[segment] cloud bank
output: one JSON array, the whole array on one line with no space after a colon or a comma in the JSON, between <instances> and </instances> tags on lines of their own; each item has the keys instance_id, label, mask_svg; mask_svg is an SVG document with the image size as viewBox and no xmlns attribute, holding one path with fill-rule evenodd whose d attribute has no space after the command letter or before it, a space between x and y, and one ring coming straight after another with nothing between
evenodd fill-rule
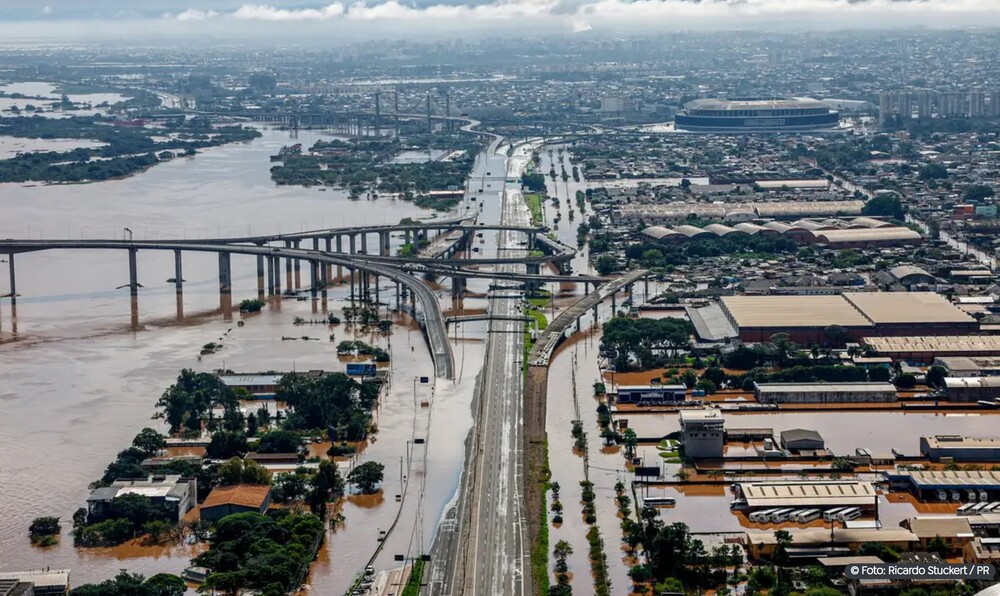
<instances>
[{"instance_id":1,"label":"cloud bank","mask_svg":"<svg viewBox=\"0 0 1000 596\"><path fill-rule=\"evenodd\" d=\"M294 38L337 32L356 37L370 34L420 37L462 32L523 33L535 30L572 32L597 31L632 31L723 30L761 28L843 29L848 28L1000 26L1000 0L360 0L349 2L274 0L263 3L246 3L235 0L186 0L188 5L152 0L144 6L149 10L160 9L154 14L129 12L122 16L119 0L95 0L95 12L63 16L70 7L57 3L39 19L37 7L18 24L4 18L0 7L0 38L6 32L47 31L63 36L74 30L92 33L113 30L122 38L120 21L129 21L128 30L143 35L169 35L179 33L192 35Z\"/></svg>"}]
</instances>

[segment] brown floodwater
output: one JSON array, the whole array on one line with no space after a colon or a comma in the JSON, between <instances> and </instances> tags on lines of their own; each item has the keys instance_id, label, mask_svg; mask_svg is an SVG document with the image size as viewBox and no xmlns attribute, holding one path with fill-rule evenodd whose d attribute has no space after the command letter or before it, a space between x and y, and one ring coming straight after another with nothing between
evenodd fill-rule
<instances>
[{"instance_id":1,"label":"brown floodwater","mask_svg":"<svg viewBox=\"0 0 1000 596\"><path fill-rule=\"evenodd\" d=\"M238 312L228 317L219 309L217 261L213 255L184 254L185 291L181 308L167 279L173 276L172 254L141 251L139 257L140 296L134 325L127 290L114 289L127 281L127 258L121 253L96 251L51 251L17 255L18 292L16 332L9 300L0 300L0 405L4 413L0 439L0 569L71 568L74 585L107 579L123 568L139 573L180 572L199 547L129 545L111 549L75 549L68 531L72 512L86 501L87 486L143 426L163 427L152 417L156 400L184 366L207 372L222 367L240 371L342 369L334 344L356 333L344 326L292 325L293 317L318 318L324 305L291 299L271 300L262 313L241 319ZM0 185L4 215L0 223L0 237L121 237L123 227L131 227L135 238L204 237L397 222L400 218L434 216L400 200L350 201L339 192L275 186L269 180L269 155L291 141L307 144L330 135L305 131L292 140L287 132L267 130L255 142L211 149L192 159L173 160L132 178L93 185L41 186ZM339 464L345 475L352 464L373 459L387 466L381 498L351 497L342 505L346 525L331 533L309 580L316 594L340 594L376 550L378 529L388 529L400 508L401 476L409 478L404 511L375 564L380 568L395 567L394 554L426 552L441 513L455 493L464 453L462 444L471 422L471 389L482 360L482 342L456 342L455 355L458 380L417 386L414 398L413 377L434 376L425 340L407 317L390 337L364 336L392 352L391 385L375 412L379 433L361 452ZM42 550L30 546L26 532L32 517L55 514L64 520L61 544ZM233 256L233 301L256 296L256 269L253 257ZM450 332L458 339L484 339L486 325L472 322ZM326 307L339 314L348 287L331 289ZM212 341L224 346L215 354L199 355L200 347ZM201 449L175 449L175 453L199 454ZM6 292L6 265L3 270L0 293ZM484 307L474 299L465 301L470 308ZM394 295L383 282L383 298ZM413 438L425 438L425 445L412 445Z\"/></svg>"}]
</instances>

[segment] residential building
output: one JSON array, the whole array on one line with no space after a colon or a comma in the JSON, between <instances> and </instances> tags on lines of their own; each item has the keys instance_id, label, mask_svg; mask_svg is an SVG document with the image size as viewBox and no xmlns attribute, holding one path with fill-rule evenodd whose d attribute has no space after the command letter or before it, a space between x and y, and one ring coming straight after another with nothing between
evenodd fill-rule
<instances>
[{"instance_id":1,"label":"residential building","mask_svg":"<svg viewBox=\"0 0 1000 596\"><path fill-rule=\"evenodd\" d=\"M263 514L269 507L272 497L272 491L270 486L239 484L230 486L221 486L213 489L200 507L200 516L202 520L216 521L234 513L256 512Z\"/></svg>"},{"instance_id":2,"label":"residential building","mask_svg":"<svg viewBox=\"0 0 1000 596\"><path fill-rule=\"evenodd\" d=\"M154 504L166 506L174 522L180 521L187 512L194 507L197 497L197 479L183 477L179 475L154 475L147 478L131 480L126 479L116 480L110 486L93 490L87 500L88 518L91 522L107 518L112 512L112 503L115 498L127 495L138 495L149 498Z\"/></svg>"}]
</instances>

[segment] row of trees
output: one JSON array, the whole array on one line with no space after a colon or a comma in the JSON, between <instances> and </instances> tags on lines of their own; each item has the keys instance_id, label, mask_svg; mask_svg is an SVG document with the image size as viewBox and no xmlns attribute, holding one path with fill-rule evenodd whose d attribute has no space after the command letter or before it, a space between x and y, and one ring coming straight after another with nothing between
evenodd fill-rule
<instances>
[{"instance_id":1,"label":"row of trees","mask_svg":"<svg viewBox=\"0 0 1000 596\"><path fill-rule=\"evenodd\" d=\"M693 329L691 323L686 320L672 318L656 319L616 317L607 322L604 327L601 343L601 349L613 357L616 371L639 370L653 368L662 364L682 350L690 348Z\"/></svg>"}]
</instances>

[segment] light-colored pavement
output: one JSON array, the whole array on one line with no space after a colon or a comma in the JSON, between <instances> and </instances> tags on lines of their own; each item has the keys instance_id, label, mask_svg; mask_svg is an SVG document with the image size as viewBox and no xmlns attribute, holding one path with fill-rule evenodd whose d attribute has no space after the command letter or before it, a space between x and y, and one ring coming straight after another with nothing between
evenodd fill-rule
<instances>
[{"instance_id":1,"label":"light-colored pavement","mask_svg":"<svg viewBox=\"0 0 1000 596\"><path fill-rule=\"evenodd\" d=\"M523 495L524 472L522 466L523 436L523 381L522 368L524 322L516 320L493 320L490 325L484 366L477 381L473 429L468 442L467 459L456 507L449 510L441 524L433 553L429 584L423 593L437 595L484 595L525 596L530 594L530 548L528 544ZM531 217L517 184L507 185L501 196L499 213L486 210L502 224L528 225ZM520 293L520 284L496 280L495 293L509 297L489 300L489 315L513 318L522 316L522 300L510 300L509 295ZM495 249L509 258L523 249L523 232L500 231ZM531 150L529 146L519 150L506 161L508 178L518 178L530 159ZM525 273L524 264L503 264L495 270L504 273ZM498 156L490 164L494 172L504 163Z\"/></svg>"},{"instance_id":2,"label":"light-colored pavement","mask_svg":"<svg viewBox=\"0 0 1000 596\"><path fill-rule=\"evenodd\" d=\"M522 596L530 593L530 566L523 494L524 475L522 465L523 435L523 377L521 363L523 356L523 323L509 320L493 320L490 326L489 344L481 382L476 442L478 446L471 521L467 545L471 551L465 575L465 594ZM501 224L526 224L530 223L530 215L517 184L505 188L502 205ZM507 317L521 316L523 302L505 298L489 300L489 314ZM530 157L530 147L521 147L508 160L508 178L519 178ZM521 244L517 232L502 231L497 249L508 255ZM507 264L498 267L498 271L510 273L524 272L524 265ZM517 284L500 291L506 295L517 292Z\"/></svg>"}]
</instances>

